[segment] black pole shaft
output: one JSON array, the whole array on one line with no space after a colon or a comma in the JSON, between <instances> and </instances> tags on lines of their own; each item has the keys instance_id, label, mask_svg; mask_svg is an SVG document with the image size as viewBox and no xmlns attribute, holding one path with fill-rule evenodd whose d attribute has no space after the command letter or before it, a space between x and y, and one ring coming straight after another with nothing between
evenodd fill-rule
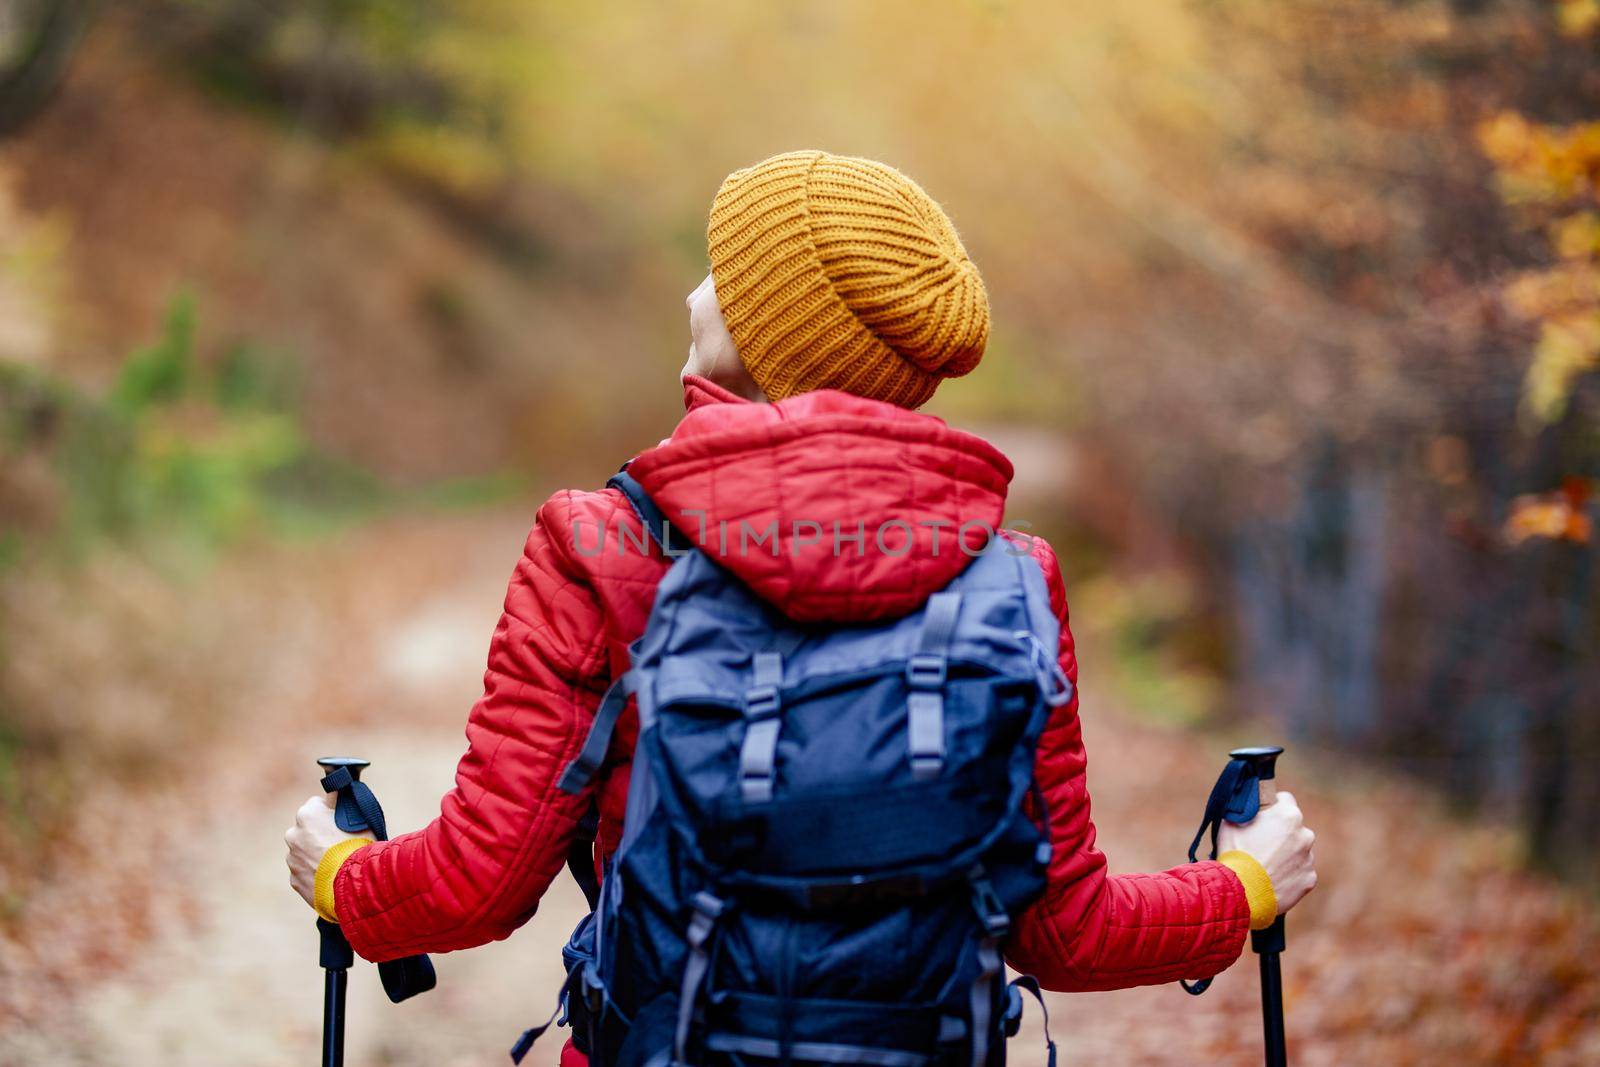
<instances>
[{"instance_id":1,"label":"black pole shaft","mask_svg":"<svg viewBox=\"0 0 1600 1067\"><path fill-rule=\"evenodd\" d=\"M348 976L348 970L341 968L329 968L325 972L322 1067L344 1067L345 1009Z\"/></svg>"},{"instance_id":2,"label":"black pole shaft","mask_svg":"<svg viewBox=\"0 0 1600 1067\"><path fill-rule=\"evenodd\" d=\"M1265 1060L1266 1067L1286 1067L1287 1061L1280 957L1286 945L1284 917L1280 915L1270 927L1252 933L1252 949L1259 955Z\"/></svg>"},{"instance_id":3,"label":"black pole shaft","mask_svg":"<svg viewBox=\"0 0 1600 1067\"><path fill-rule=\"evenodd\" d=\"M1267 1067L1287 1067L1284 1021L1282 1006L1282 983L1279 953L1269 952L1260 954L1260 971L1264 1034L1265 1062Z\"/></svg>"},{"instance_id":4,"label":"black pole shaft","mask_svg":"<svg viewBox=\"0 0 1600 1067\"><path fill-rule=\"evenodd\" d=\"M343 1067L344 1059L346 1000L349 969L354 961L353 951L338 925L319 918L317 922L321 943L319 961L325 972L322 1053L322 1067Z\"/></svg>"}]
</instances>

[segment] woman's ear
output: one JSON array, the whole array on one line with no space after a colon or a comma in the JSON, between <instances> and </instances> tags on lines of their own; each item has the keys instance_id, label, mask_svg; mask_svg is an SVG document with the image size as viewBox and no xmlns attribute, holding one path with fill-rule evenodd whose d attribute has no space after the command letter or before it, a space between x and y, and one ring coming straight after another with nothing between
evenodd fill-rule
<instances>
[{"instance_id":1,"label":"woman's ear","mask_svg":"<svg viewBox=\"0 0 1600 1067\"><path fill-rule=\"evenodd\" d=\"M768 399L764 392L749 373L735 347L730 343L723 352L719 352L716 373L711 379L719 385L742 398L755 402L766 403Z\"/></svg>"},{"instance_id":2,"label":"woman's ear","mask_svg":"<svg viewBox=\"0 0 1600 1067\"><path fill-rule=\"evenodd\" d=\"M709 274L687 299L690 320L691 352L683 373L701 376L745 399L760 402L768 400L763 391L750 374L739 355L734 341L726 325L716 295L713 277Z\"/></svg>"}]
</instances>

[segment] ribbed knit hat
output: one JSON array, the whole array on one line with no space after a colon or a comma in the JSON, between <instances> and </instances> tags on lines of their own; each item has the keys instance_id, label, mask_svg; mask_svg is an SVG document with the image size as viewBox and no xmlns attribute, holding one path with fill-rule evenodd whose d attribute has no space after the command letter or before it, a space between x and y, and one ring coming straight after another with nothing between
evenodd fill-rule
<instances>
[{"instance_id":1,"label":"ribbed knit hat","mask_svg":"<svg viewBox=\"0 0 1600 1067\"><path fill-rule=\"evenodd\" d=\"M942 379L968 374L981 360L988 336L989 312L985 286L944 211L915 182L884 163L814 151L781 154L729 175L715 196L708 225L708 248L718 301L742 361L771 401L819 388L835 388L913 409L927 401Z\"/></svg>"}]
</instances>

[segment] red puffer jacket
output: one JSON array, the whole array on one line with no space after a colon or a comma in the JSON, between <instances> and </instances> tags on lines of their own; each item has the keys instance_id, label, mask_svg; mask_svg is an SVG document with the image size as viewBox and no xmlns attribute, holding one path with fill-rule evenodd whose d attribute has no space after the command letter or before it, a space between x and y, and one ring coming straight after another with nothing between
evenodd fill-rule
<instances>
[{"instance_id":1,"label":"red puffer jacket","mask_svg":"<svg viewBox=\"0 0 1600 1067\"><path fill-rule=\"evenodd\" d=\"M334 904L355 951L371 960L469 947L508 936L528 919L563 864L574 829L591 798L562 793L555 783L580 748L609 679L627 666L626 646L641 633L667 561L653 548L641 553L642 528L619 491L559 493L541 508L509 586L504 611L491 646L483 696L468 718L469 747L438 818L424 829L353 852L336 875ZM655 501L715 553L723 531L763 531L776 519L785 539L784 551L728 549L717 556L757 593L796 619L850 621L903 615L949 581L968 560L955 540L963 523L999 529L1012 468L995 448L932 417L833 391L812 392L771 405L746 403L704 380L686 381L687 414L669 440L637 457L630 470ZM1010 963L1056 990L1095 990L1213 975L1233 962L1241 950L1250 915L1239 878L1218 863L1199 863L1160 874L1108 876L1091 819L1076 699L1054 711L1037 749L1036 775L1048 808L1053 847L1048 890L1018 922L1007 949ZM597 858L609 856L619 841L637 722L630 708L620 722L597 786L601 820ZM1075 683L1077 667L1061 576L1050 547L1032 540L1061 628L1060 662ZM895 518L909 525L914 550L904 553L905 525L889 525L882 550L873 532Z\"/></svg>"}]
</instances>

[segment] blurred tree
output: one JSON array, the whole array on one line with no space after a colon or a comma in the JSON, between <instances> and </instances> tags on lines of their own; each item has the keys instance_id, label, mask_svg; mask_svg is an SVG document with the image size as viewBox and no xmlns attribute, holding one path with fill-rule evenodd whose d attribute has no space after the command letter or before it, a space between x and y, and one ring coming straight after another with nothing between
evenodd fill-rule
<instances>
[{"instance_id":1,"label":"blurred tree","mask_svg":"<svg viewBox=\"0 0 1600 1067\"><path fill-rule=\"evenodd\" d=\"M72 56L99 5L97 0L12 0L0 6L0 136L14 131L42 108L61 81Z\"/></svg>"},{"instance_id":2,"label":"blurred tree","mask_svg":"<svg viewBox=\"0 0 1600 1067\"><path fill-rule=\"evenodd\" d=\"M1201 385L1202 412L1163 427L1205 441L1166 489L1215 558L1232 561L1220 579L1236 605L1241 680L1299 734L1388 755L1442 784L1466 805L1516 813L1527 825L1535 859L1585 879L1600 876L1591 830L1600 794L1587 768L1600 753L1600 652L1594 639L1600 600L1590 541L1593 480L1600 472L1595 389L1589 385L1600 349L1596 180L1600 175L1600 92L1588 4L1396 5L1342 1L1296 7L1234 3L1219 9L1213 26L1232 43L1233 78L1258 105L1244 108L1213 212L1257 241L1262 254L1289 272L1260 294L1274 304L1247 333L1256 373ZM1242 480L1225 454L1262 477Z\"/></svg>"}]
</instances>

